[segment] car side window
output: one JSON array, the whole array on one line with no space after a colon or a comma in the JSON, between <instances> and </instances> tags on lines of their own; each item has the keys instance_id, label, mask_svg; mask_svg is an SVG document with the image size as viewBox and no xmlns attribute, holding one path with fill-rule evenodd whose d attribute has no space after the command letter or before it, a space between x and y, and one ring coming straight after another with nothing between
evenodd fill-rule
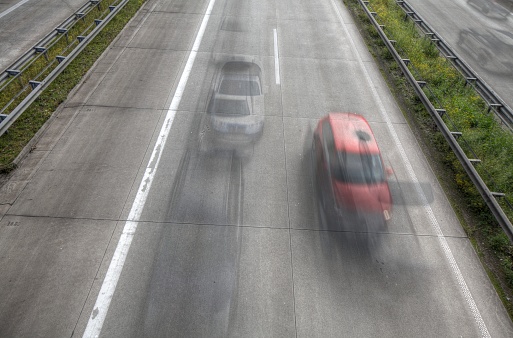
<instances>
[{"instance_id":1,"label":"car side window","mask_svg":"<svg viewBox=\"0 0 513 338\"><path fill-rule=\"evenodd\" d=\"M333 175L338 169L338 161L335 147L335 143L333 134L332 129L328 121L327 120L323 122L322 129L323 142L325 146L327 166L328 164Z\"/></svg>"},{"instance_id":2,"label":"car side window","mask_svg":"<svg viewBox=\"0 0 513 338\"><path fill-rule=\"evenodd\" d=\"M326 150L332 146L334 140L333 139L332 131L328 121L324 121L322 125L322 134L323 142L325 149ZM327 156L331 155L328 152Z\"/></svg>"}]
</instances>

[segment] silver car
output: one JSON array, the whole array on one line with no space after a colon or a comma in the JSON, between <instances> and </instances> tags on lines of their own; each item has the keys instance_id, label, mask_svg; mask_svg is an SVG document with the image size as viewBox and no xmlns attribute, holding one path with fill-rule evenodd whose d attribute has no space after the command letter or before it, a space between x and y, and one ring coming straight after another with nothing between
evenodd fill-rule
<instances>
[{"instance_id":1,"label":"silver car","mask_svg":"<svg viewBox=\"0 0 513 338\"><path fill-rule=\"evenodd\" d=\"M235 142L252 142L259 138L262 133L264 122L264 97L262 87L262 75L260 67L255 63L244 61L229 61L224 63L214 78L213 87L207 109L207 113L210 118L210 124L217 137L231 140Z\"/></svg>"}]
</instances>

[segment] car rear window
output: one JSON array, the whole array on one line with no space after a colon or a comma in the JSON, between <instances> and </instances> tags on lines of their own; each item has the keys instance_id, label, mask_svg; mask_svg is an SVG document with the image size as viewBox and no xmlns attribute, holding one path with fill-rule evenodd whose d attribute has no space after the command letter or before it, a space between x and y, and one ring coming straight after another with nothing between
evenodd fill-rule
<instances>
[{"instance_id":1,"label":"car rear window","mask_svg":"<svg viewBox=\"0 0 513 338\"><path fill-rule=\"evenodd\" d=\"M383 168L381 159L379 154L360 153L338 152L338 165L335 165L332 169L332 174L335 179L343 182L365 184L373 184L383 182L386 178Z\"/></svg>"},{"instance_id":2,"label":"car rear window","mask_svg":"<svg viewBox=\"0 0 513 338\"><path fill-rule=\"evenodd\" d=\"M247 100L245 99L215 99L211 101L210 106L208 110L209 112L214 114L231 115L249 115L250 113Z\"/></svg>"}]
</instances>

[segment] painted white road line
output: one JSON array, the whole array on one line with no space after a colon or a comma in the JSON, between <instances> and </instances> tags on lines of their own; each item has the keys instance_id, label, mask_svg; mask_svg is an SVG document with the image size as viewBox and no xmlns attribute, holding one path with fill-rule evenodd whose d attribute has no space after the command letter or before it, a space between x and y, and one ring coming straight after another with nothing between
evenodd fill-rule
<instances>
[{"instance_id":1,"label":"painted white road line","mask_svg":"<svg viewBox=\"0 0 513 338\"><path fill-rule=\"evenodd\" d=\"M215 0L210 0L209 4L203 18L202 22L173 98L169 107L159 135L146 169L131 209L115 251L91 314L85 331L82 337L99 337L112 299L129 250L138 225L138 221L141 215L158 167L159 162L174 120L179 105L196 57L208 22L215 2Z\"/></svg>"},{"instance_id":2,"label":"painted white road line","mask_svg":"<svg viewBox=\"0 0 513 338\"><path fill-rule=\"evenodd\" d=\"M276 29L273 29L274 33L274 46L275 66L275 72L276 84L280 85L281 81L280 80L279 58L278 40L277 31Z\"/></svg>"},{"instance_id":3,"label":"painted white road line","mask_svg":"<svg viewBox=\"0 0 513 338\"><path fill-rule=\"evenodd\" d=\"M356 47L355 43L344 22L337 4L331 0L332 5L336 12L356 55L359 65L363 72L369 87L379 107L380 113L384 119L391 135L398 150L412 182L414 183L416 190L423 203L424 209L435 232L442 248L445 256L458 282L460 288L479 328L482 337L491 337L487 328L461 272L458 266L450 248L431 207L429 206L428 201L421 187L411 164L406 154L401 142L389 117L386 111L383 103L375 87L372 82L371 78Z\"/></svg>"},{"instance_id":4,"label":"painted white road line","mask_svg":"<svg viewBox=\"0 0 513 338\"><path fill-rule=\"evenodd\" d=\"M1 13L0 14L0 18L1 18L7 15L29 1L31 0L23 0L21 1L10 8Z\"/></svg>"}]
</instances>

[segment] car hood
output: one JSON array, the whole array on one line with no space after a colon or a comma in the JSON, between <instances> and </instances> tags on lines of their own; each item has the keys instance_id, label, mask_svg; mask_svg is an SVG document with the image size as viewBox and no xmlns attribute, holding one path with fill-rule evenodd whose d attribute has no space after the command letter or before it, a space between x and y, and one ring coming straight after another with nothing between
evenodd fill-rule
<instances>
[{"instance_id":1,"label":"car hood","mask_svg":"<svg viewBox=\"0 0 513 338\"><path fill-rule=\"evenodd\" d=\"M255 134L261 132L264 124L263 105L263 96L239 96L216 94L215 100L223 100L226 102L237 102L244 103L248 109L245 113L237 114L235 110L229 114L220 113L213 109L209 112L212 126L214 130L224 133Z\"/></svg>"}]
</instances>

